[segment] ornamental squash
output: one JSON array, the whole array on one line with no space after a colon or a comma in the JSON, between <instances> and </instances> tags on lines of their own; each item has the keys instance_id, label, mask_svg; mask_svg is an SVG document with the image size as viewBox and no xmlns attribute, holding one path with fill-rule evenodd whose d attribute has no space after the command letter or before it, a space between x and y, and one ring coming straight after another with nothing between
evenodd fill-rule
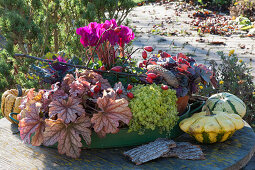
<instances>
[{"instance_id":1,"label":"ornamental squash","mask_svg":"<svg viewBox=\"0 0 255 170\"><path fill-rule=\"evenodd\" d=\"M2 96L1 105L1 109L3 116L9 120L10 122L15 123L14 121L9 118L9 115L11 112L20 113L21 110L19 108L20 105L22 100L27 94L29 90L21 89L19 90L15 89L11 89L6 91L5 91ZM13 115L14 119L16 119L16 115Z\"/></svg>"},{"instance_id":2,"label":"ornamental squash","mask_svg":"<svg viewBox=\"0 0 255 170\"><path fill-rule=\"evenodd\" d=\"M192 117L182 120L179 125L182 130L192 136L198 141L202 143L208 143L223 142L232 136L236 130L238 130L244 127L244 122L240 116L236 114L232 113L227 113L220 111L213 111L210 113L206 112L202 112L194 114Z\"/></svg>"},{"instance_id":3,"label":"ornamental squash","mask_svg":"<svg viewBox=\"0 0 255 170\"><path fill-rule=\"evenodd\" d=\"M224 92L222 93L215 94L210 97L209 97L201 111L205 111L207 107L207 106L213 111L221 111L229 113L233 113L237 114L242 117L245 115L246 111L246 106L244 102L236 96L232 94Z\"/></svg>"}]
</instances>

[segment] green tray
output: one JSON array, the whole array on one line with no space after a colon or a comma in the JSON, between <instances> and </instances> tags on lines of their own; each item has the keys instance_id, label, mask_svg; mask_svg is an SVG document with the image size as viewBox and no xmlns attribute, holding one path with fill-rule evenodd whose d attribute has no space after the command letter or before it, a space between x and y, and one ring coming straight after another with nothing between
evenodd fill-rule
<instances>
[{"instance_id":1,"label":"green tray","mask_svg":"<svg viewBox=\"0 0 255 170\"><path fill-rule=\"evenodd\" d=\"M128 128L121 128L117 134L108 134L103 138L98 137L98 136L93 130L91 137L91 145L89 146L86 144L84 140L82 140L83 146L85 148L108 148L119 147L132 146L139 145L153 141L157 139L158 138L168 138L173 139L183 134L184 133L179 127L179 122L184 119L189 117L194 113L200 111L202 107L204 104L204 102L196 102L194 103L189 105L189 106L186 113L179 117L178 124L177 123L171 131L167 133L168 132L159 133L159 129L153 130L146 130L143 135L140 135L136 132L128 132Z\"/></svg>"},{"instance_id":2,"label":"green tray","mask_svg":"<svg viewBox=\"0 0 255 170\"><path fill-rule=\"evenodd\" d=\"M88 146L84 140L82 139L83 148L110 148L119 147L132 146L139 145L153 141L157 139L158 138L166 138L173 139L183 134L184 133L179 127L179 122L184 119L189 117L193 114L200 111L205 103L206 102L194 102L196 103L189 104L185 113L180 116L178 122L170 132L164 132L160 133L158 129L152 130L147 130L143 133L145 134L140 135L136 132L128 132L128 128L121 128L118 133L114 134L107 134L104 138L100 138L93 130L91 137L91 145ZM50 147L57 148L57 144L53 144L55 145L49 146ZM12 115L17 113L11 113L9 117L13 119ZM33 136L32 134L31 137Z\"/></svg>"}]
</instances>

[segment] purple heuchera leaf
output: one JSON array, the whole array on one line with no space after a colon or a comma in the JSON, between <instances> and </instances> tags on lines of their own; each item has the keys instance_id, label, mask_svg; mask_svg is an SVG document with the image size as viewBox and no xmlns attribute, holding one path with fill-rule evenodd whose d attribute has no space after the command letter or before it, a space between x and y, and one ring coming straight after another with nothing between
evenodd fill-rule
<instances>
[{"instance_id":1,"label":"purple heuchera leaf","mask_svg":"<svg viewBox=\"0 0 255 170\"><path fill-rule=\"evenodd\" d=\"M52 101L49 105L49 116L52 117L57 115L58 117L58 119L60 119L67 124L71 122L73 122L77 119L77 115L80 116L83 114L85 114L85 111L83 107L80 103L81 103L81 100L78 98L68 97L68 99L66 100L61 99Z\"/></svg>"},{"instance_id":2,"label":"purple heuchera leaf","mask_svg":"<svg viewBox=\"0 0 255 170\"><path fill-rule=\"evenodd\" d=\"M62 70L64 72L68 70L68 66L60 64L61 63L57 63L53 62L54 63L48 63L51 64L52 67L57 71L61 71ZM67 62L63 57L59 55L56 59L55 57L55 61L66 63Z\"/></svg>"}]
</instances>

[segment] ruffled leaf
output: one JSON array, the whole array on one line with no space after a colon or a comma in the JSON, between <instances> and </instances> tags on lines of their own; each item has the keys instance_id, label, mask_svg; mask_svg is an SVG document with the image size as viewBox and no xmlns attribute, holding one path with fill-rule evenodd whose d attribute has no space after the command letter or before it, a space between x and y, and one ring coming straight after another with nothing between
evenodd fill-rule
<instances>
[{"instance_id":1,"label":"ruffled leaf","mask_svg":"<svg viewBox=\"0 0 255 170\"><path fill-rule=\"evenodd\" d=\"M29 109L23 109L24 115L25 113L25 118L21 119L21 120L19 123L19 127L21 139L26 143L30 143L30 138L33 133L35 133L33 137L32 138L32 145L36 146L40 146L43 141L43 132L45 128L45 123L43 119L43 118L40 117L40 106L36 105L36 103L30 105Z\"/></svg>"},{"instance_id":2,"label":"ruffled leaf","mask_svg":"<svg viewBox=\"0 0 255 170\"><path fill-rule=\"evenodd\" d=\"M51 102L49 106L49 116L52 117L57 115L58 117L58 119L60 119L66 123L74 122L76 119L78 114L79 116L86 113L83 107L80 103L82 102L80 101L82 100L78 99L71 97L70 97L66 100L62 99L56 100Z\"/></svg>"},{"instance_id":3,"label":"ruffled leaf","mask_svg":"<svg viewBox=\"0 0 255 170\"><path fill-rule=\"evenodd\" d=\"M91 124L90 119L90 118L85 116L85 114L81 114L83 115L76 120L76 121L69 124L68 125L64 123L59 119L57 120L53 120L47 119L46 122L47 126L44 133L44 140L43 144L47 146L52 145L58 142L58 150L60 154L65 154L70 157L74 158L78 158L80 155L82 144L80 134L88 145L90 145L91 141L91 131L89 128Z\"/></svg>"},{"instance_id":4,"label":"ruffled leaf","mask_svg":"<svg viewBox=\"0 0 255 170\"><path fill-rule=\"evenodd\" d=\"M108 133L116 133L120 130L118 129L119 123L120 120L126 124L128 124L132 117L132 114L130 109L128 106L128 101L125 99L119 99L115 100L115 99L110 97L105 91L104 94L102 98L98 98L97 101L98 106L101 110L101 111L95 114L93 114L91 121L94 125L93 127L95 131L96 132L97 132L99 136L103 137Z\"/></svg>"},{"instance_id":5,"label":"ruffled leaf","mask_svg":"<svg viewBox=\"0 0 255 170\"><path fill-rule=\"evenodd\" d=\"M92 84L97 84L95 83L100 82L101 84L101 89L104 90L108 90L106 89L111 88L111 86L107 79L105 79L99 74L93 71L88 70L84 70L83 72L79 74L79 79L82 81L86 81Z\"/></svg>"}]
</instances>

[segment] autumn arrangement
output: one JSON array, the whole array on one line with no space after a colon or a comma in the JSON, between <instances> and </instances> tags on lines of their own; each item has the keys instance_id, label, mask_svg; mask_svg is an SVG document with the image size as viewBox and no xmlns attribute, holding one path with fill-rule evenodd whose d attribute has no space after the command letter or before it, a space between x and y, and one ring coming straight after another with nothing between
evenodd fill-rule
<instances>
[{"instance_id":1,"label":"autumn arrangement","mask_svg":"<svg viewBox=\"0 0 255 170\"><path fill-rule=\"evenodd\" d=\"M39 65L32 65L31 70L30 78L38 77L44 83L51 84L51 89L43 89L36 91L33 89L23 91L23 96L21 90L9 90L4 93L2 97L2 110L6 118L12 110L18 113L19 127L21 139L26 143L30 143L35 146L43 145L48 146L56 144L59 152L73 158L78 158L83 147L82 140L88 146L92 143L91 134L96 133L102 140L108 134L117 134L121 128L127 128L129 132L136 132L141 135L147 130L152 130L159 129L159 132L169 132L177 123L180 115L185 110L186 106L181 109L177 104L179 99L196 93L199 83L211 83L215 86L215 80L212 72L205 66L201 64L197 64L193 58L180 53L174 56L162 51L157 54L150 54L154 49L149 46L143 47L142 55L143 61L137 64L132 57L133 51L129 52L127 44L134 39L134 34L130 28L122 25L118 26L114 19L100 24L95 22L91 23L87 26L79 28L76 30L81 42L85 49L87 54L85 63L75 57L71 58L66 57L63 53L59 54L47 53ZM35 57L23 55L18 55L37 59L39 59ZM182 127L185 132L186 126L182 123ZM187 132L191 134L196 132Z\"/></svg>"}]
</instances>

